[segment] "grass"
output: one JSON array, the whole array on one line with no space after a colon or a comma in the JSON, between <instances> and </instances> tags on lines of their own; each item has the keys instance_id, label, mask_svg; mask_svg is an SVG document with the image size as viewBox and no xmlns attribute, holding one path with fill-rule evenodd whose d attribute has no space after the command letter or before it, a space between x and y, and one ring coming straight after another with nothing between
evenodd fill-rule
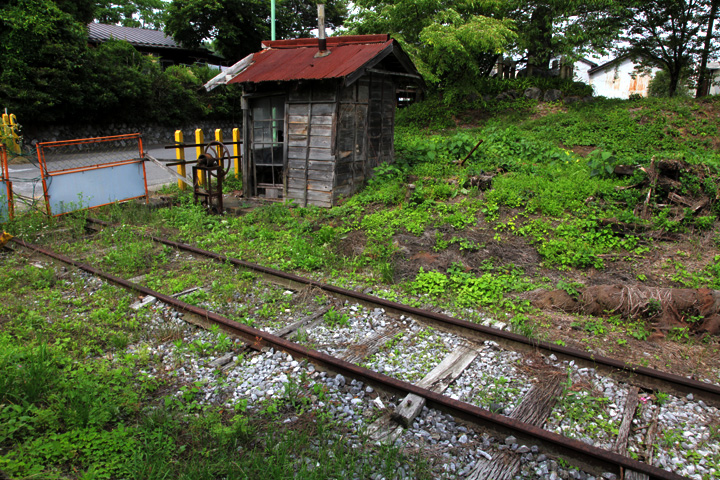
<instances>
[{"instance_id":1,"label":"grass","mask_svg":"<svg viewBox=\"0 0 720 480\"><path fill-rule=\"evenodd\" d=\"M521 334L604 353L610 350L630 356L654 333L651 321L616 317L575 317L564 325L531 307L522 295L537 288L557 288L575 296L593 280L620 270L646 285L720 289L720 256L695 254L719 246L716 203L700 217L677 217L661 209L642 219L637 214L646 193L629 187L643 180L642 173L623 179L608 173L616 164L648 165L653 156L703 165L705 174L681 177L677 194L716 196L719 167L716 138L718 100L675 100L603 101L574 105L540 117L527 101L513 110L511 101L492 112L510 111L459 129L439 107L399 114L396 136L397 163L380 166L368 187L330 210L274 202L238 217L209 216L174 186L168 190L178 205L151 211L131 203L49 219L30 212L3 226L7 231L169 294L200 288L181 298L248 325L273 328L306 311L303 294L263 284L255 274L218 263L197 260L140 238L139 232L157 234L242 259L420 307L433 307L472 321L504 322ZM173 346L173 364L179 367L186 352L207 356L233 351L234 343L219 330L188 339L165 311L128 308L137 298L79 272L15 253L0 252L0 469L14 477L73 478L285 478L365 477L371 472L391 477L398 464L417 477L430 476L428 465L400 450L361 442L359 449L344 449L343 428L336 421L308 408L315 386L303 384L298 398L287 395L261 412L208 405L201 400L204 385L178 385L172 376L149 373L160 365L152 350L163 342ZM683 370L688 358L717 369L717 339L697 340L691 328L703 319L688 315L690 330L674 329L666 340L683 354L652 361ZM582 422L593 412L598 429L613 430L614 424L603 416L603 400L570 391L566 407L573 422ZM426 351L448 352L435 332L417 340L421 368L406 377L418 379L442 359L421 358ZM495 378L488 389L477 393L482 402L505 403L516 387ZM88 214L121 224L94 235L84 229ZM609 219L643 226L644 234L621 234L606 225ZM322 319L331 328L346 328L348 316L333 307ZM674 233L696 244L681 246L652 237ZM303 418L302 427L290 428L281 422L289 412ZM414 340L404 336L392 340L384 356ZM490 190L480 190L476 178L495 174ZM485 141L462 167L457 164L481 139ZM448 126L443 130L422 130L419 123ZM478 112L456 112L461 124ZM651 261L656 255L668 259L660 267ZM559 327L567 329L568 336L558 337Z\"/></svg>"},{"instance_id":2,"label":"grass","mask_svg":"<svg viewBox=\"0 0 720 480\"><path fill-rule=\"evenodd\" d=\"M302 385L286 385L284 395L261 410L245 410L241 401L234 412L202 401L202 384L176 385L172 375L164 375L151 346L171 340L165 328L149 327L150 313L144 310L135 313L129 307L133 296L75 271L65 271L51 264L38 266L26 265L21 255L4 253L0 271L3 280L0 346L0 470L13 478L83 479L138 478L289 478L366 477L372 474L389 476L400 466L420 478L429 478L427 464L421 459L408 457L396 447L374 446L358 435L353 441L358 448L349 448L343 437L344 425L322 409L307 408L312 402L309 396L323 392L305 378ZM218 355L234 349L234 343L216 327L188 342L174 341L178 355L187 350L199 355ZM291 414L302 417L299 426L285 424L282 420ZM228 278L247 285L248 276L237 272ZM271 289L264 298L275 296Z\"/></svg>"}]
</instances>

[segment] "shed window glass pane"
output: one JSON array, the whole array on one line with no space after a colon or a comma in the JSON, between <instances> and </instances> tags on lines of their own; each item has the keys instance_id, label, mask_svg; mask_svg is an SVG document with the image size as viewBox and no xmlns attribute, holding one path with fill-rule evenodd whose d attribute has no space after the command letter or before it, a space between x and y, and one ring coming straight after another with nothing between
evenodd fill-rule
<instances>
[{"instance_id":1,"label":"shed window glass pane","mask_svg":"<svg viewBox=\"0 0 720 480\"><path fill-rule=\"evenodd\" d=\"M252 147L254 160L257 165L264 165L283 166L284 122L285 113L284 106L284 97L279 96L254 99L252 103L253 132Z\"/></svg>"}]
</instances>

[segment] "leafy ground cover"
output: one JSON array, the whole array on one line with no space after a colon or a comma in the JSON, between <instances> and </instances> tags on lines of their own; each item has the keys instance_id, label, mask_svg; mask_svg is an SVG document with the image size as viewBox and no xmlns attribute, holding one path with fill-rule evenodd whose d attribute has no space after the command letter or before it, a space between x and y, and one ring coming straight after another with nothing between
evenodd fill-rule
<instances>
[{"instance_id":1,"label":"leafy ground cover","mask_svg":"<svg viewBox=\"0 0 720 480\"><path fill-rule=\"evenodd\" d=\"M612 312L598 316L541 309L530 300L537 289L561 291L577 299L586 287L612 284L720 289L720 268L717 189L720 167L718 148L719 99L609 101L546 106L523 100L502 102L467 110L439 109L437 100L399 112L395 164L380 166L366 189L331 210L282 204L248 205L239 216L209 216L184 193L172 188L164 192L174 205L154 210L131 204L68 215L58 222L30 212L4 226L8 231L172 295L200 286L184 298L245 323L269 329L306 312L307 304L286 301L281 288L256 288L253 275L222 265L191 260L139 237L138 232L154 233L253 262L290 271L417 306L439 309L472 321L504 323L529 336L720 383L720 341L699 328L706 319L698 314L685 316L672 325L662 324L651 309L633 316ZM129 309L133 297L72 270L4 252L0 264L0 383L0 469L18 477L40 475L50 478L231 478L294 475L312 479L338 474L363 461L330 442L337 429L329 418L312 417L299 429L287 429L271 413L208 409L198 418L191 385L173 385L171 379L149 375L147 345L180 337L174 331L157 331L148 338L149 314ZM653 161L681 161L682 173L667 186L647 192ZM175 346L179 349L235 348L217 332L206 340ZM84 229L88 214L123 225L91 235ZM699 210L667 203L669 192L684 198L710 198ZM359 453L380 458L390 466L408 461L395 449ZM323 459L329 471L306 470L293 458ZM330 308L324 321L342 326L343 316ZM617 165L637 165L630 175L616 175ZM235 301L239 294L258 301L252 308ZM308 291L306 300L324 305L327 300ZM483 143L463 165L458 164L482 138ZM239 465L237 448L245 452Z\"/></svg>"}]
</instances>

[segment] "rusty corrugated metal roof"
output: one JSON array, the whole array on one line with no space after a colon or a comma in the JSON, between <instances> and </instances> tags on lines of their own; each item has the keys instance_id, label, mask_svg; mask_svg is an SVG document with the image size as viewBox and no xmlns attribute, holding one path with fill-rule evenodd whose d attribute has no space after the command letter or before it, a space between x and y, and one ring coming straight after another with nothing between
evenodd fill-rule
<instances>
[{"instance_id":1,"label":"rusty corrugated metal roof","mask_svg":"<svg viewBox=\"0 0 720 480\"><path fill-rule=\"evenodd\" d=\"M363 35L361 36L343 36L327 38L327 48L329 55L315 58L318 51L318 38L270 41L263 42L264 49L252 56L252 64L235 76L229 83L309 80L343 78L371 63L379 57L383 57L400 47L387 35Z\"/></svg>"}]
</instances>

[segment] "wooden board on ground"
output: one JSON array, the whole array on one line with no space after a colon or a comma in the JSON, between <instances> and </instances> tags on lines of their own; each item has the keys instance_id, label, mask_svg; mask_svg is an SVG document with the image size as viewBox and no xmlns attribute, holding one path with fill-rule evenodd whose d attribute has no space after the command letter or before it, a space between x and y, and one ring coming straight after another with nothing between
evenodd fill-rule
<instances>
[{"instance_id":1,"label":"wooden board on ground","mask_svg":"<svg viewBox=\"0 0 720 480\"><path fill-rule=\"evenodd\" d=\"M404 429L403 425L409 425L425 405L425 398L409 393L403 400L394 412L385 414L368 427L368 432L371 439L377 442L390 444L400 437ZM450 353L445 359L421 380L418 385L440 393L446 389L476 357L479 353L476 347L463 344Z\"/></svg>"},{"instance_id":2,"label":"wooden board on ground","mask_svg":"<svg viewBox=\"0 0 720 480\"><path fill-rule=\"evenodd\" d=\"M418 386L440 393L444 391L470 364L478 356L478 351L470 346L464 344L459 346L451 353L419 382ZM396 420L405 426L409 426L421 411L426 402L425 398L419 396L414 394L408 394L396 409L395 416Z\"/></svg>"},{"instance_id":3,"label":"wooden board on ground","mask_svg":"<svg viewBox=\"0 0 720 480\"><path fill-rule=\"evenodd\" d=\"M618 454L626 455L627 445L630 430L638 403L638 398L639 388L635 386L631 386L626 398L626 403L622 422L618 432L618 435L614 449Z\"/></svg>"},{"instance_id":4,"label":"wooden board on ground","mask_svg":"<svg viewBox=\"0 0 720 480\"><path fill-rule=\"evenodd\" d=\"M368 427L367 433L370 439L376 442L387 444L393 444L402 434L404 428L393 420L393 412L386 412L383 416L379 418Z\"/></svg>"},{"instance_id":5,"label":"wooden board on ground","mask_svg":"<svg viewBox=\"0 0 720 480\"><path fill-rule=\"evenodd\" d=\"M560 376L554 376L548 382L542 381L535 384L511 414L511 418L539 427L543 425L552 411L558 396L562 394L563 388ZM521 454L510 450L504 450L491 460L481 459L474 470L467 478L473 480L493 479L498 480L511 480L516 475L520 468Z\"/></svg>"},{"instance_id":6,"label":"wooden board on ground","mask_svg":"<svg viewBox=\"0 0 720 480\"><path fill-rule=\"evenodd\" d=\"M658 426L658 416L660 408L658 405L654 410L653 415L645 440L646 449L643 460L648 464L652 464L653 450L653 446L657 432ZM648 475L630 470L625 471L625 480L648 480L649 476Z\"/></svg>"},{"instance_id":7,"label":"wooden board on ground","mask_svg":"<svg viewBox=\"0 0 720 480\"><path fill-rule=\"evenodd\" d=\"M342 359L351 363L356 363L374 354L398 333L402 330L399 326L391 326L383 331L375 332L369 336L360 344L352 344L348 346L342 357Z\"/></svg>"},{"instance_id":8,"label":"wooden board on ground","mask_svg":"<svg viewBox=\"0 0 720 480\"><path fill-rule=\"evenodd\" d=\"M300 328L305 326L318 319L324 315L329 309L328 307L325 307L320 310L307 317L304 318L275 332L275 336L284 337L288 336L288 340L289 339L293 338L297 333Z\"/></svg>"}]
</instances>

